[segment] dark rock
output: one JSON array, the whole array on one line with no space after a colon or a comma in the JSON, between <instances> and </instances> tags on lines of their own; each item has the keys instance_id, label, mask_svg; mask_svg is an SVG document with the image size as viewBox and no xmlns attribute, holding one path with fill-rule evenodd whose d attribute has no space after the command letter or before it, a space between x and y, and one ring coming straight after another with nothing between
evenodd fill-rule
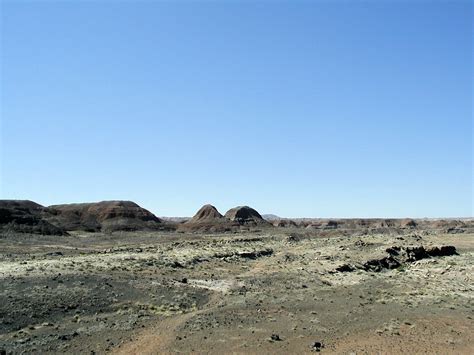
<instances>
[{"instance_id":1,"label":"dark rock","mask_svg":"<svg viewBox=\"0 0 474 355\"><path fill-rule=\"evenodd\" d=\"M401 265L400 262L391 256L387 257L384 257L380 259L374 259L370 260L363 264L363 266L364 270L368 271L379 272L383 270L384 269L393 269L397 268Z\"/></svg>"},{"instance_id":2,"label":"dark rock","mask_svg":"<svg viewBox=\"0 0 474 355\"><path fill-rule=\"evenodd\" d=\"M174 261L169 265L173 268L185 268L185 266L179 262L178 261Z\"/></svg>"},{"instance_id":3,"label":"dark rock","mask_svg":"<svg viewBox=\"0 0 474 355\"><path fill-rule=\"evenodd\" d=\"M408 247L405 249L407 262L411 262L419 260L430 257L436 257L445 256L458 255L455 247L453 246L430 247L426 249L422 246L417 247Z\"/></svg>"},{"instance_id":4,"label":"dark rock","mask_svg":"<svg viewBox=\"0 0 474 355\"><path fill-rule=\"evenodd\" d=\"M451 234L457 234L464 233L465 231L464 229L455 227L451 227L446 229L446 233Z\"/></svg>"},{"instance_id":5,"label":"dark rock","mask_svg":"<svg viewBox=\"0 0 474 355\"><path fill-rule=\"evenodd\" d=\"M301 241L304 238L300 235L296 234L293 234L287 237L287 242L288 242L292 243Z\"/></svg>"},{"instance_id":6,"label":"dark rock","mask_svg":"<svg viewBox=\"0 0 474 355\"><path fill-rule=\"evenodd\" d=\"M321 351L321 350L324 346L321 342L317 341L313 343L311 347L312 349L313 350L317 352Z\"/></svg>"},{"instance_id":7,"label":"dark rock","mask_svg":"<svg viewBox=\"0 0 474 355\"><path fill-rule=\"evenodd\" d=\"M390 247L386 249L386 252L393 256L398 256L401 249L401 248L397 246L392 246L394 247Z\"/></svg>"},{"instance_id":8,"label":"dark rock","mask_svg":"<svg viewBox=\"0 0 474 355\"><path fill-rule=\"evenodd\" d=\"M330 220L328 221L327 222L323 228L328 229L334 229L338 228L339 224L339 222L338 221Z\"/></svg>"},{"instance_id":9,"label":"dark rock","mask_svg":"<svg viewBox=\"0 0 474 355\"><path fill-rule=\"evenodd\" d=\"M54 252L46 253L46 256L62 256L65 254L61 253L63 252L58 251Z\"/></svg>"},{"instance_id":10,"label":"dark rock","mask_svg":"<svg viewBox=\"0 0 474 355\"><path fill-rule=\"evenodd\" d=\"M339 266L336 268L336 271L341 272L351 272L355 270L355 267L352 265L348 264L344 264Z\"/></svg>"},{"instance_id":11,"label":"dark rock","mask_svg":"<svg viewBox=\"0 0 474 355\"><path fill-rule=\"evenodd\" d=\"M455 255L459 255L457 252L455 247L453 246L441 246L440 251L440 256L446 256Z\"/></svg>"},{"instance_id":12,"label":"dark rock","mask_svg":"<svg viewBox=\"0 0 474 355\"><path fill-rule=\"evenodd\" d=\"M354 244L357 246L363 247L369 245L368 243L362 240L357 240Z\"/></svg>"},{"instance_id":13,"label":"dark rock","mask_svg":"<svg viewBox=\"0 0 474 355\"><path fill-rule=\"evenodd\" d=\"M278 334L272 334L270 338L272 341L280 341L282 340Z\"/></svg>"},{"instance_id":14,"label":"dark rock","mask_svg":"<svg viewBox=\"0 0 474 355\"><path fill-rule=\"evenodd\" d=\"M408 262L412 262L423 259L428 257L428 255L424 247L423 246L420 246L416 247L407 247L405 250L406 255L406 259Z\"/></svg>"},{"instance_id":15,"label":"dark rock","mask_svg":"<svg viewBox=\"0 0 474 355\"><path fill-rule=\"evenodd\" d=\"M429 256L436 257L445 256L458 255L458 254L455 247L453 246L442 246L440 247L432 247L427 249L426 252Z\"/></svg>"},{"instance_id":16,"label":"dark rock","mask_svg":"<svg viewBox=\"0 0 474 355\"><path fill-rule=\"evenodd\" d=\"M264 250L248 252L244 252L238 253L238 256L243 257L241 258L246 258L254 260L262 256L269 256L273 254L273 250L271 249L264 249Z\"/></svg>"}]
</instances>

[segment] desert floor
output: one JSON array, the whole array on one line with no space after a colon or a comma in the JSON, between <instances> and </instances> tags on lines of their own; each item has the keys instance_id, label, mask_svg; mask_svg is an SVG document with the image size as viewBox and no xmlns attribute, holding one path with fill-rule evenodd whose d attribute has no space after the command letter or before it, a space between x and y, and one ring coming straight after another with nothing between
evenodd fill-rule
<instances>
[{"instance_id":1,"label":"desert floor","mask_svg":"<svg viewBox=\"0 0 474 355\"><path fill-rule=\"evenodd\" d=\"M7 353L40 352L149 354L180 353L309 353L314 352L347 354L382 353L474 353L473 315L474 233L434 234L412 231L394 234L386 234L310 236L282 228L218 235L206 235L175 233L118 233L111 235L78 232L66 237L17 234L0 237L0 350ZM431 257L403 263L395 269L364 270L363 265L370 260L381 260L388 255L386 249L390 247L425 246L455 245L458 255ZM351 265L352 271L343 272L335 270L342 265Z\"/></svg>"}]
</instances>

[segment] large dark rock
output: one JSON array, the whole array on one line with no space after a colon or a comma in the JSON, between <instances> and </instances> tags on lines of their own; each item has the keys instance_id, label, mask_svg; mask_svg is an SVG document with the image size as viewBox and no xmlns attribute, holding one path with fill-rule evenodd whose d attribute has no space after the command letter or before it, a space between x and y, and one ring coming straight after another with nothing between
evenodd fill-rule
<instances>
[{"instance_id":1,"label":"large dark rock","mask_svg":"<svg viewBox=\"0 0 474 355\"><path fill-rule=\"evenodd\" d=\"M426 251L429 256L434 257L445 256L458 255L458 254L455 247L453 246L441 246L439 247L436 246L428 248L427 249Z\"/></svg>"},{"instance_id":2,"label":"large dark rock","mask_svg":"<svg viewBox=\"0 0 474 355\"><path fill-rule=\"evenodd\" d=\"M5 232L27 233L51 235L63 235L67 234L64 229L50 223L46 219L47 211L45 207L32 201L26 200L0 200L0 231Z\"/></svg>"},{"instance_id":3,"label":"large dark rock","mask_svg":"<svg viewBox=\"0 0 474 355\"><path fill-rule=\"evenodd\" d=\"M407 247L405 248L406 258L407 261L412 262L423 259L429 257L429 256L426 250L423 246L415 246L413 247Z\"/></svg>"},{"instance_id":4,"label":"large dark rock","mask_svg":"<svg viewBox=\"0 0 474 355\"><path fill-rule=\"evenodd\" d=\"M385 269L393 269L397 268L401 265L399 261L397 260L392 256L387 256L389 257L385 257L378 259L373 259L369 260L365 263L363 265L364 270L369 271L379 272Z\"/></svg>"},{"instance_id":5,"label":"large dark rock","mask_svg":"<svg viewBox=\"0 0 474 355\"><path fill-rule=\"evenodd\" d=\"M384 257L371 259L367 261L360 266L355 266L348 264L339 265L335 270L337 272L351 272L357 269L373 272L379 272L388 269L396 269L406 263L411 263L425 258L458 255L455 247L447 245L448 246L434 246L430 247L418 246L413 246L402 248L398 246L393 246L386 249L386 251L389 255Z\"/></svg>"},{"instance_id":6,"label":"large dark rock","mask_svg":"<svg viewBox=\"0 0 474 355\"><path fill-rule=\"evenodd\" d=\"M164 228L161 220L149 211L130 201L101 201L103 202L73 204L55 205L48 207L49 221L67 230L102 231L113 231L156 230Z\"/></svg>"}]
</instances>

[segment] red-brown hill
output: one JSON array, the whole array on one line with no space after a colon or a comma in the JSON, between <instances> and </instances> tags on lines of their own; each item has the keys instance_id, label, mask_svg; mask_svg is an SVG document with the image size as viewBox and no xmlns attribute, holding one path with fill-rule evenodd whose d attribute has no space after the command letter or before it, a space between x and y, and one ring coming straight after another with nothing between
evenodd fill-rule
<instances>
[{"instance_id":1,"label":"red-brown hill","mask_svg":"<svg viewBox=\"0 0 474 355\"><path fill-rule=\"evenodd\" d=\"M162 229L163 225L161 220L149 211L143 208L131 201L100 201L102 202L90 203L68 204L48 206L48 211L51 216L49 221L67 230L102 231L108 231L106 232L121 230L125 231L144 230L153 230Z\"/></svg>"},{"instance_id":2,"label":"red-brown hill","mask_svg":"<svg viewBox=\"0 0 474 355\"><path fill-rule=\"evenodd\" d=\"M180 229L189 231L198 232L224 232L229 231L238 227L238 224L229 220L221 214L219 212L214 206L208 204L201 207L195 215L188 221L184 223L180 226Z\"/></svg>"},{"instance_id":3,"label":"red-brown hill","mask_svg":"<svg viewBox=\"0 0 474 355\"><path fill-rule=\"evenodd\" d=\"M250 207L246 206L238 206L233 208L226 212L225 217L231 220L240 224L241 225L245 225L249 224L254 225L270 225L269 221L264 220L262 216L254 209Z\"/></svg>"}]
</instances>

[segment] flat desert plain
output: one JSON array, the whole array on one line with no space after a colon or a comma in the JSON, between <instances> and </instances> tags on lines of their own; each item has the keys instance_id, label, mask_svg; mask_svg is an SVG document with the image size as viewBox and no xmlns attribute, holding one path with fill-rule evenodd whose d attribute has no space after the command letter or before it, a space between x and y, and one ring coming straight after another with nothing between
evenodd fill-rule
<instances>
[{"instance_id":1,"label":"flat desert plain","mask_svg":"<svg viewBox=\"0 0 474 355\"><path fill-rule=\"evenodd\" d=\"M77 231L61 236L14 233L2 234L0 241L0 353L95 353L146 354L189 353L266 353L277 354L321 352L342 354L391 353L441 353L472 354L474 350L473 292L474 232L452 233L408 229L394 233L363 232L343 233L338 231L314 232L306 229L271 227L230 233L212 233L167 231L96 233Z\"/></svg>"}]
</instances>

